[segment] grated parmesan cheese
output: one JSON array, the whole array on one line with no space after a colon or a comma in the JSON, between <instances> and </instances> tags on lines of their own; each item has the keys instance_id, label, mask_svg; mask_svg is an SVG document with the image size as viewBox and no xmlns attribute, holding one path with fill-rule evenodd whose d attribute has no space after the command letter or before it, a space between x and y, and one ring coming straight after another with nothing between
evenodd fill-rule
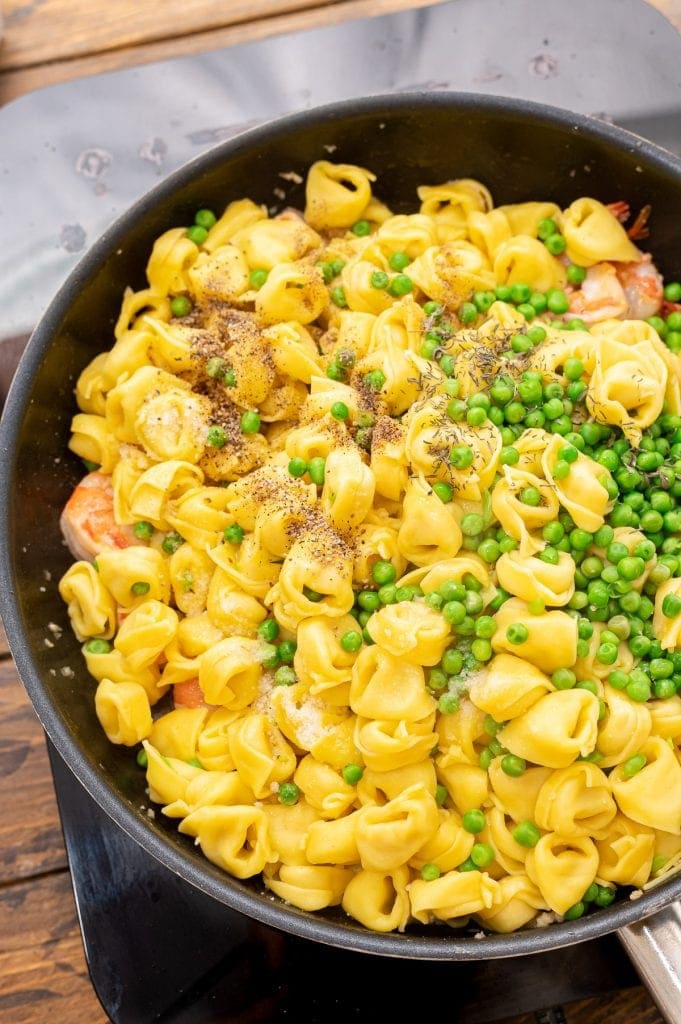
<instances>
[{"instance_id":1,"label":"grated parmesan cheese","mask_svg":"<svg viewBox=\"0 0 681 1024\"><path fill-rule=\"evenodd\" d=\"M562 916L552 911L548 911L539 914L532 923L532 927L544 928L556 922L563 920Z\"/></svg>"},{"instance_id":2,"label":"grated parmesan cheese","mask_svg":"<svg viewBox=\"0 0 681 1024\"><path fill-rule=\"evenodd\" d=\"M308 750L331 731L331 727L323 725L324 705L320 698L308 696L299 706L296 701L294 693L287 688L280 699L287 715L296 728L297 737L301 745Z\"/></svg>"}]
</instances>

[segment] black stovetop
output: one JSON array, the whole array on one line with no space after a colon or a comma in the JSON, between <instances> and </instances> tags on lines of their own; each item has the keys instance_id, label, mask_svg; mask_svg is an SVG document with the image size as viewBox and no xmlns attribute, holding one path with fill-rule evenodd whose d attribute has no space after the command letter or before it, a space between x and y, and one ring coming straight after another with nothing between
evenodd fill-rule
<instances>
[{"instance_id":1,"label":"black stovetop","mask_svg":"<svg viewBox=\"0 0 681 1024\"><path fill-rule=\"evenodd\" d=\"M680 153L681 147L681 36L643 0L455 0L449 3L341 25L94 78L85 91L77 81L32 94L0 111L0 132L15 142L0 158L3 187L0 196L0 307L5 311L0 340L25 333L89 242L160 176L245 124L333 99L412 88L451 89L526 97L612 120ZM638 980L615 936L529 957L464 963L397 961L310 943L250 921L188 885L142 851L99 809L48 743L87 960L96 992L114 1024L235 1024L295 1020L310 1024L372 1019L377 1012L396 1022L411 1016L416 1006L446 1005L449 1019L467 1024L486 1022L632 986ZM171 93L183 99L172 112L160 97ZM603 54L609 50L618 54L605 68ZM32 221L13 225L31 207ZM37 251L47 253L39 262L30 257ZM44 189L45 173L55 187Z\"/></svg>"},{"instance_id":2,"label":"black stovetop","mask_svg":"<svg viewBox=\"0 0 681 1024\"><path fill-rule=\"evenodd\" d=\"M460 963L396 960L325 946L268 928L231 910L192 887L159 864L114 825L88 795L50 744L49 748L89 970L99 998L115 1024L248 1024L291 1020L305 1024L346 1024L353 1020L372 1021L376 1011L394 1023L411 1018L418 996L426 1007L446 1000L448 1020L462 1024L481 1024L526 1011L545 1009L574 1000L606 993L637 984L637 977L615 936L533 956Z\"/></svg>"}]
</instances>

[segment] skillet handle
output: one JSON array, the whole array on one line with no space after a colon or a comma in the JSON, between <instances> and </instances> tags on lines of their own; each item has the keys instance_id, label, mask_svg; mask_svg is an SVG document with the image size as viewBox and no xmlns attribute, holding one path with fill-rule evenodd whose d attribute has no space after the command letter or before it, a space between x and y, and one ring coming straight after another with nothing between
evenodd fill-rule
<instances>
[{"instance_id":1,"label":"skillet handle","mask_svg":"<svg viewBox=\"0 0 681 1024\"><path fill-rule=\"evenodd\" d=\"M665 909L639 922L620 928L617 934L641 978L668 1024L681 1024L681 902L677 901Z\"/></svg>"}]
</instances>

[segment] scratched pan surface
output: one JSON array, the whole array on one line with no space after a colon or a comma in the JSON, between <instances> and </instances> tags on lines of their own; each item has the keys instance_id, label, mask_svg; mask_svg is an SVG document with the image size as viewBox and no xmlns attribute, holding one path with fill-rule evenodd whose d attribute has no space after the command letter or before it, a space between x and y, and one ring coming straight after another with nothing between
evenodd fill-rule
<instances>
[{"instance_id":1,"label":"scratched pan surface","mask_svg":"<svg viewBox=\"0 0 681 1024\"><path fill-rule=\"evenodd\" d=\"M377 194L399 213L414 209L417 185L471 176L486 182L498 204L546 197L564 205L584 193L605 201L626 197L633 209L652 204L650 247L663 274L677 276L681 265L681 160L640 138L585 117L522 101L466 94L414 93L350 101L294 115L241 135L205 153L150 192L104 234L68 278L31 338L12 385L0 428L0 609L18 669L38 714L55 747L94 799L150 855L211 897L267 925L326 944L390 956L437 960L470 960L538 952L599 936L653 913L681 895L681 878L673 879L633 901L626 899L581 919L508 935L474 939L471 933L411 927L406 934L376 935L335 910L313 915L287 906L266 893L258 881L233 880L204 859L193 843L160 814L148 818L144 778L127 749L108 744L93 711L94 682L88 676L55 585L71 560L59 533L59 514L82 469L67 451L75 379L96 352L109 347L123 288L144 286L144 267L154 239L169 227L186 222L198 206L220 207L243 194L270 205L275 187L287 186L283 205L304 205L302 186L279 173L293 171L303 179L309 164L332 153L335 161L362 164L378 174Z\"/></svg>"}]
</instances>

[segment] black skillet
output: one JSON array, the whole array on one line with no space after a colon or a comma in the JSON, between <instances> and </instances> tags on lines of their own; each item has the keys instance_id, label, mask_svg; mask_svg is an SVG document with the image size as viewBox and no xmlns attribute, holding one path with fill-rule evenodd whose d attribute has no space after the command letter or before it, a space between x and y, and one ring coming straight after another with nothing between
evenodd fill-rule
<instances>
[{"instance_id":1,"label":"black skillet","mask_svg":"<svg viewBox=\"0 0 681 1024\"><path fill-rule=\"evenodd\" d=\"M418 928L401 935L372 933L346 918L340 910L309 914L273 899L258 883L234 880L214 867L159 813L152 821L146 814L145 780L128 749L108 744L93 712L94 682L88 676L55 585L71 560L59 533L59 514L83 467L66 449L74 406L73 387L79 372L96 353L109 347L124 287L143 288L145 264L155 238L169 227L190 222L197 207L223 208L231 199L248 196L269 206L304 205L302 181L311 162L322 159L359 164L377 173L376 193L397 212L414 211L417 185L470 176L487 183L497 204L542 198L564 205L584 194L608 202L625 198L634 211L651 204L649 246L661 271L672 279L681 276L681 161L642 139L592 119L520 100L466 94L418 93L354 100L294 115L245 133L209 151L170 176L134 206L92 248L65 283L32 336L18 368L0 425L0 611L19 671L42 724L62 757L98 804L152 856L211 897L263 923L320 943L394 957L451 961L513 956L557 948L618 930L668 1020L681 1021L681 943L677 900L681 894L681 875L633 899L626 898L577 921L474 939L473 932Z\"/></svg>"}]
</instances>

